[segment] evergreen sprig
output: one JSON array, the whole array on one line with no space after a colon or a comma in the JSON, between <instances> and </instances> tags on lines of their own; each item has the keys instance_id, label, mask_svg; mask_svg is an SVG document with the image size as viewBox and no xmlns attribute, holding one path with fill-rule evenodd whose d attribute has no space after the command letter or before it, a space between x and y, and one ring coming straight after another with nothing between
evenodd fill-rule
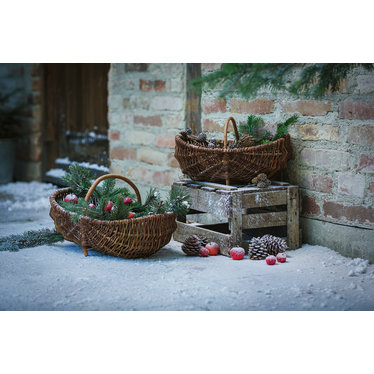
<instances>
[{"instance_id":1,"label":"evergreen sprig","mask_svg":"<svg viewBox=\"0 0 374 374\"><path fill-rule=\"evenodd\" d=\"M34 231L28 231L21 234L15 234L0 238L0 251L18 251L19 249L44 245L55 244L53 243L64 241L63 235L55 230L45 229Z\"/></svg>"},{"instance_id":2,"label":"evergreen sprig","mask_svg":"<svg viewBox=\"0 0 374 374\"><path fill-rule=\"evenodd\" d=\"M329 92L333 93L339 90L340 82L355 68L360 66L369 71L374 70L374 64L368 63L349 63L345 64L333 63L301 64L291 63L232 63L228 64L223 64L219 70L210 73L192 81L191 85L196 91L200 91L204 88L220 88L220 92L219 96L222 98L237 94L246 99L256 96L260 89L267 88L273 91L286 90L291 94L315 97L320 97ZM292 79L291 74L295 69L301 67L302 69L298 77ZM289 79L293 80L290 84Z\"/></svg>"}]
</instances>

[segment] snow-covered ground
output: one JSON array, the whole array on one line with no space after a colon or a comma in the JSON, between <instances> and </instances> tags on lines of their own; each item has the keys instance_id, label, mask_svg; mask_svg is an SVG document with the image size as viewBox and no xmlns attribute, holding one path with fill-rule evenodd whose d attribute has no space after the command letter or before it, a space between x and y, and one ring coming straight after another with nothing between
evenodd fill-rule
<instances>
[{"instance_id":1,"label":"snow-covered ground","mask_svg":"<svg viewBox=\"0 0 374 374\"><path fill-rule=\"evenodd\" d=\"M197 257L188 257L181 251L179 243L173 241L149 259L129 260L107 256L91 250L88 257L84 257L80 247L72 243L64 242L49 246L22 249L18 252L0 252L0 310L374 310L374 266L361 259L346 258L325 247L306 245L295 251L289 251L287 263L269 266L263 261L253 261L247 260L235 261L223 256L203 258ZM34 182L27 184L12 184L0 187L0 236L22 232L27 229L54 226L48 215L48 195L55 187Z\"/></svg>"}]
</instances>

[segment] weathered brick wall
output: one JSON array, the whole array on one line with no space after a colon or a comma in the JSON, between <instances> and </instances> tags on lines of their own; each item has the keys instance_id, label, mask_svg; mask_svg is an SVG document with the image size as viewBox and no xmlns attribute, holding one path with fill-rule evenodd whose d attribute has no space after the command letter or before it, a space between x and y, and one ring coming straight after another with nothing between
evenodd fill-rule
<instances>
[{"instance_id":1,"label":"weathered brick wall","mask_svg":"<svg viewBox=\"0 0 374 374\"><path fill-rule=\"evenodd\" d=\"M276 123L284 120L294 113L299 113L299 122L290 129L295 159L289 162L285 179L300 186L301 196L301 219L304 241L331 247L346 255L369 258L374 262L374 146L374 74L357 68L341 85L339 93L327 94L322 100L301 100L284 93L276 95L265 90L254 99L249 101L234 97L226 101L218 98L218 90L208 90L202 94L202 122L204 130L222 137L223 126L228 116L232 115L239 122L245 122L249 114L261 115L265 121L267 129L274 133L276 129ZM216 69L220 64L203 64L202 69L203 74Z\"/></svg>"},{"instance_id":2,"label":"weathered brick wall","mask_svg":"<svg viewBox=\"0 0 374 374\"><path fill-rule=\"evenodd\" d=\"M108 108L111 172L120 173L130 178L137 184L143 195L152 186L158 186L162 192L170 189L170 185L181 176L178 164L174 157L174 137L185 125L185 89L186 69L185 64L111 64L108 86L109 90Z\"/></svg>"},{"instance_id":3,"label":"weathered brick wall","mask_svg":"<svg viewBox=\"0 0 374 374\"><path fill-rule=\"evenodd\" d=\"M41 179L42 130L41 127L41 100L40 96L41 84L40 64L0 64L0 88L1 92L10 92L16 89L23 89L17 96L16 101L26 104L22 124L22 135L17 139L16 150L16 158L14 176L16 180L28 181Z\"/></svg>"}]
</instances>

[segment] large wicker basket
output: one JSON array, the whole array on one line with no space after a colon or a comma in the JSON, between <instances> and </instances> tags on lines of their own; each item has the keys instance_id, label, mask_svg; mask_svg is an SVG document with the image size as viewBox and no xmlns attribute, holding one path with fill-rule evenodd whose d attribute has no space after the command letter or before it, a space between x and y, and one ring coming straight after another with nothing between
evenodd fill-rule
<instances>
[{"instance_id":1,"label":"large wicker basket","mask_svg":"<svg viewBox=\"0 0 374 374\"><path fill-rule=\"evenodd\" d=\"M228 186L230 183L239 184L247 184L256 176L260 173L265 173L269 178L279 171L287 167L287 161L291 156L290 139L289 135L267 144L242 148L228 148L228 145L234 141L227 141L227 134L229 122L232 121L237 141L239 138L236 123L233 117L229 117L225 123L224 132L224 141L218 141L222 148L210 148L191 144L184 140L181 136L177 135L175 141L175 157L179 162L182 172L194 180L226 183Z\"/></svg>"},{"instance_id":2,"label":"large wicker basket","mask_svg":"<svg viewBox=\"0 0 374 374\"><path fill-rule=\"evenodd\" d=\"M85 256L87 256L88 250L93 249L106 254L127 258L139 258L151 256L168 243L171 239L172 234L176 229L176 215L173 213L160 214L137 218L112 221L102 221L82 216L79 223L74 223L71 219L72 213L66 211L56 202L72 192L70 188L55 191L50 197L50 205L51 203L50 215L54 221L56 230L60 232L66 240L71 241L82 247ZM85 200L88 201L97 185L104 179L113 178L118 178L123 180L129 184L134 190L137 196L138 201L141 202L141 197L139 191L132 181L120 175L114 174L107 174L99 178L95 181L86 195Z\"/></svg>"}]
</instances>

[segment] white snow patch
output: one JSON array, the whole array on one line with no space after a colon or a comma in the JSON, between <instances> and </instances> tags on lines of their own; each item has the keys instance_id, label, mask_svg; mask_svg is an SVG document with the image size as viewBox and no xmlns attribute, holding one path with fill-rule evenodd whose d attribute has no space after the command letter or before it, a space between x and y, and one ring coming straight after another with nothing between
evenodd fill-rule
<instances>
[{"instance_id":1,"label":"white snow patch","mask_svg":"<svg viewBox=\"0 0 374 374\"><path fill-rule=\"evenodd\" d=\"M66 175L66 171L62 169L58 168L53 168L55 169L51 169L45 174L48 176L59 178L61 178L65 176Z\"/></svg>"},{"instance_id":2,"label":"white snow patch","mask_svg":"<svg viewBox=\"0 0 374 374\"><path fill-rule=\"evenodd\" d=\"M79 162L78 163L79 165L86 168L100 170L105 172L109 172L109 168L105 166L96 164L97 163ZM54 161L58 164L66 164L66 165L74 162L76 161L72 161L67 157L63 158L58 158Z\"/></svg>"}]
</instances>

